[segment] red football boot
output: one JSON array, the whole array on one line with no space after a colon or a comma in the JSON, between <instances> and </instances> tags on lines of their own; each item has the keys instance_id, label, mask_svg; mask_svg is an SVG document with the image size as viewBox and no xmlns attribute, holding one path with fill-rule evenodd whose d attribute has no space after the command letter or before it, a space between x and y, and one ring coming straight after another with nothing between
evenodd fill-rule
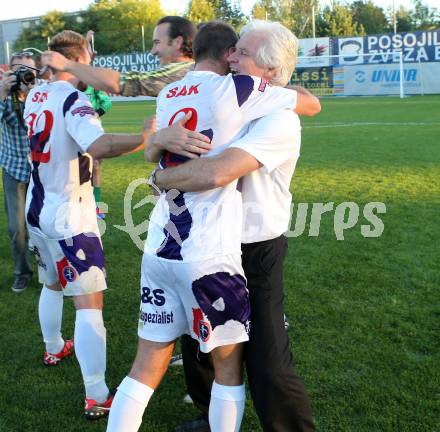
<instances>
[{"instance_id":1,"label":"red football boot","mask_svg":"<svg viewBox=\"0 0 440 432\"><path fill-rule=\"evenodd\" d=\"M59 353L53 354L49 353L46 351L43 356L43 361L45 365L50 366L54 366L59 364L61 360L69 356L73 355L74 351L74 344L73 340L66 340L63 348Z\"/></svg>"},{"instance_id":2,"label":"red football boot","mask_svg":"<svg viewBox=\"0 0 440 432\"><path fill-rule=\"evenodd\" d=\"M116 392L116 390L110 390L107 400L103 403L99 403L93 399L85 399L85 407L84 411L85 417L89 420L93 420L101 418L108 415Z\"/></svg>"}]
</instances>

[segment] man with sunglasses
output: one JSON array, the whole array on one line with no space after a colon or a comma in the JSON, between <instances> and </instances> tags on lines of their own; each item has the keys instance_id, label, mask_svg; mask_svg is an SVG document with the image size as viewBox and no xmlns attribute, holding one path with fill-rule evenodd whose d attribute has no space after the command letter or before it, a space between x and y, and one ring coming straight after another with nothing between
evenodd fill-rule
<instances>
[{"instance_id":1,"label":"man with sunglasses","mask_svg":"<svg viewBox=\"0 0 440 432\"><path fill-rule=\"evenodd\" d=\"M12 54L9 65L10 70L4 73L0 85L0 113L1 129L0 152L0 165L2 169L2 176L4 195L4 202L9 234L14 262L14 272L15 280L12 286L12 290L17 293L25 290L31 278L32 270L28 254L28 245L25 218L25 199L30 176L30 169L28 161L29 143L22 115L25 99L32 85L21 84L18 89L13 89L17 82L16 71L24 66L34 73L35 63L31 51ZM12 97L14 92L15 103Z\"/></svg>"}]
</instances>

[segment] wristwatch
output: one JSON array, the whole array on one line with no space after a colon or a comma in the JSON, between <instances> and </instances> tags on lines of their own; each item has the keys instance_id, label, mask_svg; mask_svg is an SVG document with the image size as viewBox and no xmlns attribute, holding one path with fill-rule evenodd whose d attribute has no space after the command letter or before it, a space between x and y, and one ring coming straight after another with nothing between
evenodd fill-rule
<instances>
[{"instance_id":1,"label":"wristwatch","mask_svg":"<svg viewBox=\"0 0 440 432\"><path fill-rule=\"evenodd\" d=\"M148 185L149 185L160 195L162 191L161 190L157 185L156 182L156 173L162 168L158 167L151 172L151 173L147 181Z\"/></svg>"}]
</instances>

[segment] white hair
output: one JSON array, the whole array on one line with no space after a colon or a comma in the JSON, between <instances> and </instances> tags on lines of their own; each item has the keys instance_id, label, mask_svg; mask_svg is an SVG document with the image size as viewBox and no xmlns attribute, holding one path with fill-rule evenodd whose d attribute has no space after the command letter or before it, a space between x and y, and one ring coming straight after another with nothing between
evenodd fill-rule
<instances>
[{"instance_id":1,"label":"white hair","mask_svg":"<svg viewBox=\"0 0 440 432\"><path fill-rule=\"evenodd\" d=\"M298 50L298 40L294 34L279 22L274 22L258 20L254 20L243 27L240 33L240 36L251 33L263 36L254 58L256 64L260 67L272 68L275 69L275 75L270 81L272 85L284 86L288 84L295 68L297 62Z\"/></svg>"}]
</instances>

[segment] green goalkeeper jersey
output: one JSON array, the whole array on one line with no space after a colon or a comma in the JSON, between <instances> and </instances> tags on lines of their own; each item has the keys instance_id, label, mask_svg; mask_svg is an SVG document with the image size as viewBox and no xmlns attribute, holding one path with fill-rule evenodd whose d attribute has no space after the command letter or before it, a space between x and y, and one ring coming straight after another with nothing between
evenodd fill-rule
<instances>
[{"instance_id":1,"label":"green goalkeeper jersey","mask_svg":"<svg viewBox=\"0 0 440 432\"><path fill-rule=\"evenodd\" d=\"M94 88L90 86L86 89L85 93L88 97L95 111L100 117L109 111L112 106L112 102L111 102L110 98L106 92L94 89Z\"/></svg>"}]
</instances>

